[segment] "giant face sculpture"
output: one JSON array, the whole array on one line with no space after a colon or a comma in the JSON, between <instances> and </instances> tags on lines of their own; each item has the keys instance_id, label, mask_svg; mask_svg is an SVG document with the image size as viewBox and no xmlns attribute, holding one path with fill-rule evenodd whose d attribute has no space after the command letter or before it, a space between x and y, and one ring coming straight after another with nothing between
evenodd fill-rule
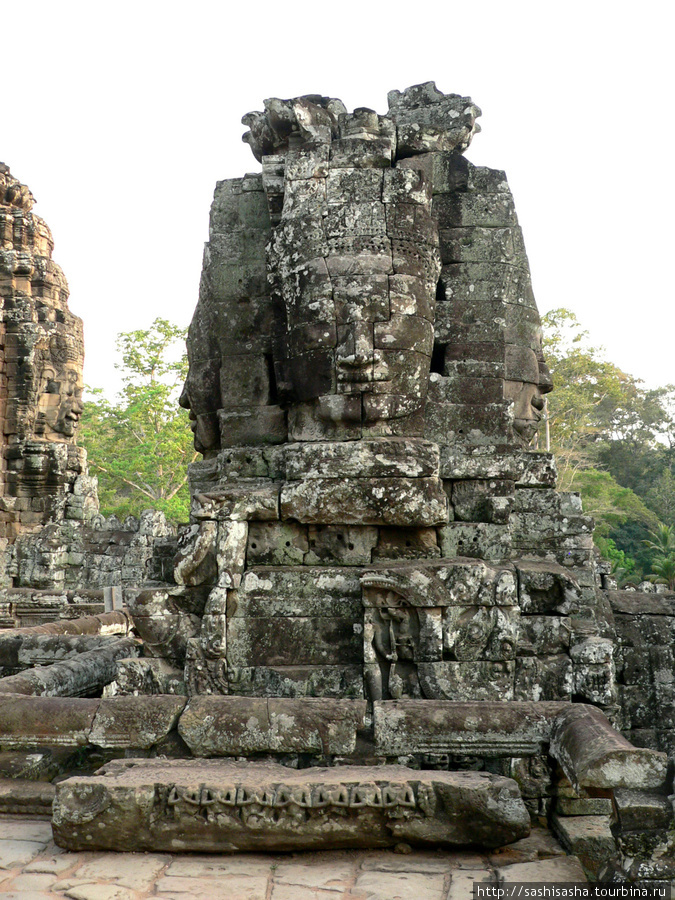
<instances>
[{"instance_id":1,"label":"giant face sculpture","mask_svg":"<svg viewBox=\"0 0 675 900\"><path fill-rule=\"evenodd\" d=\"M81 329L77 328L72 322L73 334L53 334L43 360L43 368L39 374L40 380L34 433L42 439L61 441L75 436L83 410L82 395L83 389L81 363L82 357L82 344Z\"/></svg>"},{"instance_id":2,"label":"giant face sculpture","mask_svg":"<svg viewBox=\"0 0 675 900\"><path fill-rule=\"evenodd\" d=\"M512 402L513 429L525 447L531 442L537 432L540 422L543 417L545 404L544 395L553 389L553 382L541 350L541 328L533 328L532 336L529 345L506 345L505 367L504 398Z\"/></svg>"},{"instance_id":3,"label":"giant face sculpture","mask_svg":"<svg viewBox=\"0 0 675 900\"><path fill-rule=\"evenodd\" d=\"M420 434L433 344L433 322L436 286L440 269L437 227L431 216L431 188L420 171L387 167L344 167L334 153L329 163L326 147L289 153L286 164L284 207L280 223L271 239L269 258L277 317L276 363L278 383L287 404L301 404L321 437L323 421L330 436L330 423L351 427L358 434Z\"/></svg>"}]
</instances>

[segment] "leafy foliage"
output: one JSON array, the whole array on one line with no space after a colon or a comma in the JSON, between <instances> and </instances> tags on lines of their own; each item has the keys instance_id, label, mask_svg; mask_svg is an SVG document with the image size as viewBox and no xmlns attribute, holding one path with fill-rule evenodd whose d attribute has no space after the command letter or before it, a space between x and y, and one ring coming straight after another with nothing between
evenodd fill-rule
<instances>
[{"instance_id":1,"label":"leafy foliage","mask_svg":"<svg viewBox=\"0 0 675 900\"><path fill-rule=\"evenodd\" d=\"M187 464L195 458L187 413L178 407L177 398L187 371L187 361L184 349L185 331L158 317L148 329L121 333L117 338L117 348L123 360L116 367L122 371L123 386L114 403L108 401L100 390L93 390L86 403L81 425L80 440L88 452L90 471L99 477L99 496L102 512L107 515L114 514L121 518L131 514L137 515L146 507L161 510L173 522L186 521L190 512L187 485Z\"/></svg>"},{"instance_id":2,"label":"leafy foliage","mask_svg":"<svg viewBox=\"0 0 675 900\"><path fill-rule=\"evenodd\" d=\"M662 524L675 525L675 387L646 389L641 382L605 359L601 348L594 346L574 314L567 309L557 309L543 317L545 354L555 382L555 391L547 397L552 452L556 454L560 474L559 489L581 491L585 510L597 519L596 542L603 555L612 560L628 575L653 572L658 553L644 541L649 532L656 533ZM616 553L623 553L625 558L619 561Z\"/></svg>"}]
</instances>

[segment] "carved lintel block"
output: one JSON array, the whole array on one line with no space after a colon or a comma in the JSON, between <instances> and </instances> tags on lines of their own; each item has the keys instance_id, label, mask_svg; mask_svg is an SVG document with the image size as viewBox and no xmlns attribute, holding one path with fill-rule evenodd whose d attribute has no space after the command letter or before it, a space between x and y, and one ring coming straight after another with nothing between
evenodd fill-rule
<instances>
[{"instance_id":1,"label":"carved lintel block","mask_svg":"<svg viewBox=\"0 0 675 900\"><path fill-rule=\"evenodd\" d=\"M56 843L71 850L94 849L218 852L237 850L279 850L363 847L385 847L404 842L417 845L450 846L478 844L489 847L499 846L529 834L529 816L514 780L484 772L420 772L397 766L361 767L344 765L331 770L308 768L298 771L269 763L236 763L211 760L188 761L138 760L131 765L110 763L98 776L72 778L57 785L53 822Z\"/></svg>"}]
</instances>

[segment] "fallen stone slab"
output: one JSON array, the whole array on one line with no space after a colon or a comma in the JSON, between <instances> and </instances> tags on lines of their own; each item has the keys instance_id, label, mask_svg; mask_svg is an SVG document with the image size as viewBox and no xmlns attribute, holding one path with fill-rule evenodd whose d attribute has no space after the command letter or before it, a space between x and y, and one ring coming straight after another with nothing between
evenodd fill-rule
<instances>
[{"instance_id":1,"label":"fallen stone slab","mask_svg":"<svg viewBox=\"0 0 675 900\"><path fill-rule=\"evenodd\" d=\"M51 815L52 805L55 793L55 788L53 784L22 779L0 779L0 814L5 815L46 816Z\"/></svg>"},{"instance_id":2,"label":"fallen stone slab","mask_svg":"<svg viewBox=\"0 0 675 900\"><path fill-rule=\"evenodd\" d=\"M151 695L147 696L124 696L101 700L93 722L88 742L103 748L148 749L163 739L176 726L179 716L187 702L187 698L170 695Z\"/></svg>"},{"instance_id":3,"label":"fallen stone slab","mask_svg":"<svg viewBox=\"0 0 675 900\"><path fill-rule=\"evenodd\" d=\"M133 622L130 616L122 611L113 611L74 619L65 619L34 626L28 626L4 631L0 637L4 639L13 635L46 634L88 634L92 635L99 634L127 634L133 629Z\"/></svg>"},{"instance_id":4,"label":"fallen stone slab","mask_svg":"<svg viewBox=\"0 0 675 900\"><path fill-rule=\"evenodd\" d=\"M364 725L366 700L338 700L327 698L252 698L204 695L191 699L179 720L178 729L180 735L197 757L232 756L262 752L305 752L324 755L353 753L356 745L356 731Z\"/></svg>"},{"instance_id":5,"label":"fallen stone slab","mask_svg":"<svg viewBox=\"0 0 675 900\"><path fill-rule=\"evenodd\" d=\"M610 825L610 817L602 815L570 816L559 816L554 813L551 824L554 831L567 851L578 858L587 874L596 880L604 865L617 855L617 849Z\"/></svg>"},{"instance_id":6,"label":"fallen stone slab","mask_svg":"<svg viewBox=\"0 0 675 900\"><path fill-rule=\"evenodd\" d=\"M280 850L366 848L388 847L399 843L439 846L478 845L495 848L528 835L530 820L514 780L483 772L423 772L391 766L290 769L276 764L214 761L119 760L104 767L96 776L71 778L57 785L52 822L56 844L70 850L120 850L222 852L242 850Z\"/></svg>"},{"instance_id":7,"label":"fallen stone slab","mask_svg":"<svg viewBox=\"0 0 675 900\"><path fill-rule=\"evenodd\" d=\"M78 747L87 745L95 715L101 701L97 699L66 698L3 694L0 703L0 746L5 749L19 749L37 747L42 745L51 746Z\"/></svg>"},{"instance_id":8,"label":"fallen stone slab","mask_svg":"<svg viewBox=\"0 0 675 900\"><path fill-rule=\"evenodd\" d=\"M105 647L85 652L73 658L47 666L41 666L10 676L0 678L0 694L24 694L28 695L73 697L93 695L115 679L117 660L139 655L140 645L138 641L130 638L120 637Z\"/></svg>"},{"instance_id":9,"label":"fallen stone slab","mask_svg":"<svg viewBox=\"0 0 675 900\"><path fill-rule=\"evenodd\" d=\"M664 787L667 770L667 755L657 751L635 747L613 728L602 712L595 707L583 704L572 704L556 718L551 731L550 755L559 762L565 775L578 791L588 787L608 789L619 788L646 790Z\"/></svg>"},{"instance_id":10,"label":"fallen stone slab","mask_svg":"<svg viewBox=\"0 0 675 900\"><path fill-rule=\"evenodd\" d=\"M10 634L0 634L0 668L21 669L45 665L71 658L86 652L106 647L118 639L116 635L104 634L48 634L39 633L23 634L14 632Z\"/></svg>"},{"instance_id":11,"label":"fallen stone slab","mask_svg":"<svg viewBox=\"0 0 675 900\"><path fill-rule=\"evenodd\" d=\"M477 701L414 700L375 701L373 711L375 745L379 754L389 756L425 752L498 757L512 757L540 755L549 741L552 723L570 704L565 702L491 701L487 702Z\"/></svg>"}]
</instances>

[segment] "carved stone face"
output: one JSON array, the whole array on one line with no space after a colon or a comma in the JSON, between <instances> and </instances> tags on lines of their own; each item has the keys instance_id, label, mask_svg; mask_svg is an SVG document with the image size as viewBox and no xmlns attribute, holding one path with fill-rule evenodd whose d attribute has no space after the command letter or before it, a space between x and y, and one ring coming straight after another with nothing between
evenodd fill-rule
<instances>
[{"instance_id":1,"label":"carved stone face","mask_svg":"<svg viewBox=\"0 0 675 900\"><path fill-rule=\"evenodd\" d=\"M541 333L539 329L532 341L532 346L506 346L506 379L504 385L504 398L513 402L513 429L526 447L534 437L542 420L545 403L544 395L553 389L553 383L541 349Z\"/></svg>"},{"instance_id":2,"label":"carved stone face","mask_svg":"<svg viewBox=\"0 0 675 900\"><path fill-rule=\"evenodd\" d=\"M211 359L208 360L191 360L189 372L179 399L179 405L189 411L189 424L194 436L195 449L206 457L213 456L220 447L220 436L216 412L220 405L220 393L218 385L218 368Z\"/></svg>"},{"instance_id":3,"label":"carved stone face","mask_svg":"<svg viewBox=\"0 0 675 900\"><path fill-rule=\"evenodd\" d=\"M273 237L270 254L278 316L277 367L280 392L287 402L310 404L316 421L357 427L369 432L380 423L411 418L422 409L426 396L433 343L434 304L439 268L437 230L430 214L431 189L417 170L330 169L325 180L327 203L316 200L313 207L298 206L304 213L294 218L292 205ZM286 168L287 190L298 191ZM401 423L396 433L416 433Z\"/></svg>"},{"instance_id":4,"label":"carved stone face","mask_svg":"<svg viewBox=\"0 0 675 900\"><path fill-rule=\"evenodd\" d=\"M83 410L82 395L83 388L81 374L78 368L69 366L58 372L53 369L46 369L41 376L41 390L38 402L38 410L35 432L49 439L50 435L64 435L72 438L76 433Z\"/></svg>"}]
</instances>

